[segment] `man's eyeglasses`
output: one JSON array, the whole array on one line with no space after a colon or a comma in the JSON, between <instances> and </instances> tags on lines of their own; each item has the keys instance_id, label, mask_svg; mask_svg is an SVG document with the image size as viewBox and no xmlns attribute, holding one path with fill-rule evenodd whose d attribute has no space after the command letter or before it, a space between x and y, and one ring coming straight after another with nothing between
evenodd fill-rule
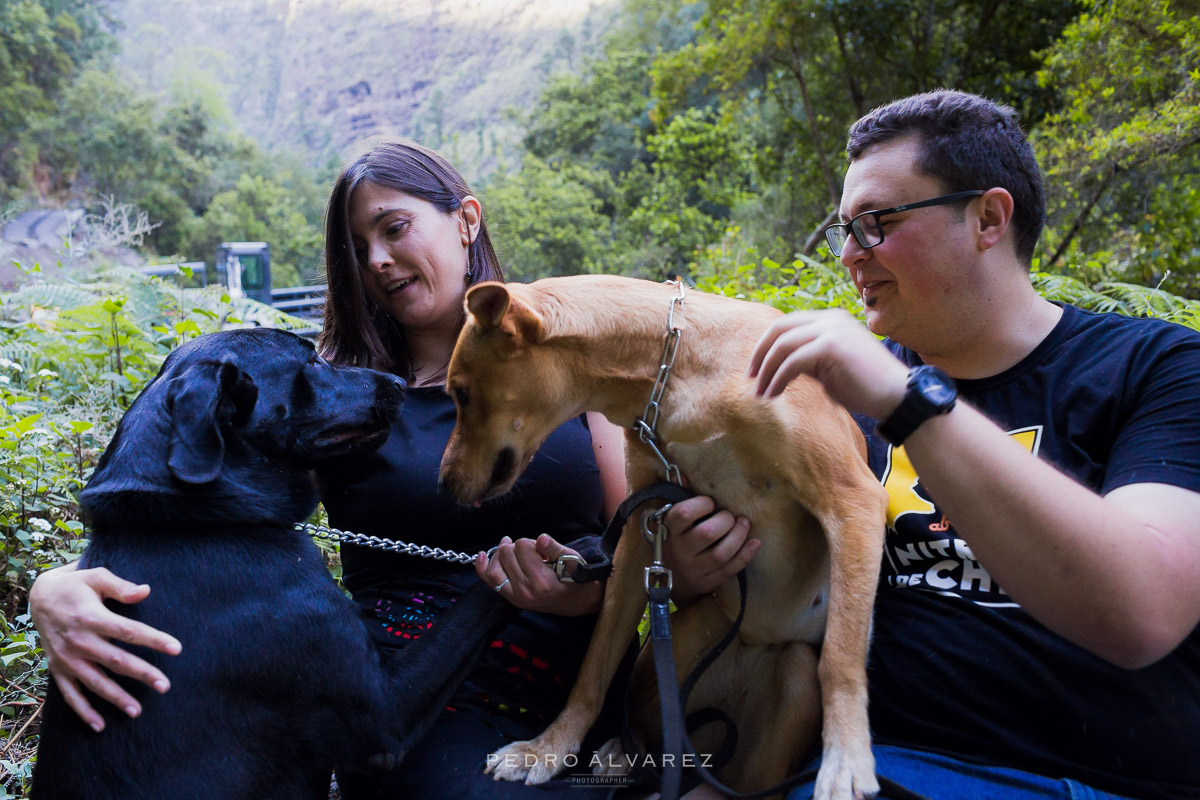
<instances>
[{"instance_id":1,"label":"man's eyeglasses","mask_svg":"<svg viewBox=\"0 0 1200 800\"><path fill-rule=\"evenodd\" d=\"M833 223L824 230L826 240L831 251L835 257L841 257L846 241L852 234L860 248L866 249L877 246L885 240L880 218L887 215L920 208L948 204L972 197L984 194L984 190L970 190L945 195L923 201L898 206L886 209L866 211L855 216L847 223Z\"/></svg>"}]
</instances>

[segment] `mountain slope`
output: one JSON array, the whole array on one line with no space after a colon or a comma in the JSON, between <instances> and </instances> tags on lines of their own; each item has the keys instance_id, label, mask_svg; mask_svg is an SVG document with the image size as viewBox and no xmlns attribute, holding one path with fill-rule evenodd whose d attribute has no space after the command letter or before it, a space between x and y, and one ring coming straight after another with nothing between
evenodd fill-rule
<instances>
[{"instance_id":1,"label":"mountain slope","mask_svg":"<svg viewBox=\"0 0 1200 800\"><path fill-rule=\"evenodd\" d=\"M400 133L440 149L474 175L491 170L520 134L504 110L528 108L552 72L578 68L618 12L621 0L205 0L124 0L113 7L123 24L121 66L156 92L221 98L242 130L268 147L282 146L310 153L314 164L370 135Z\"/></svg>"}]
</instances>

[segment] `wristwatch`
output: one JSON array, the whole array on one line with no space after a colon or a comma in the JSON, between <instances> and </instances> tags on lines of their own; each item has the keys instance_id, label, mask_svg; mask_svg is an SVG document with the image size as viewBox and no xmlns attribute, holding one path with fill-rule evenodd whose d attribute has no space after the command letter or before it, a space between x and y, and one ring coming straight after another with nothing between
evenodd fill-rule
<instances>
[{"instance_id":1,"label":"wristwatch","mask_svg":"<svg viewBox=\"0 0 1200 800\"><path fill-rule=\"evenodd\" d=\"M923 423L931 417L948 413L955 405L957 394L955 381L939 369L929 365L922 365L910 369L906 393L900 404L887 419L877 426L877 433L894 446L899 446Z\"/></svg>"}]
</instances>

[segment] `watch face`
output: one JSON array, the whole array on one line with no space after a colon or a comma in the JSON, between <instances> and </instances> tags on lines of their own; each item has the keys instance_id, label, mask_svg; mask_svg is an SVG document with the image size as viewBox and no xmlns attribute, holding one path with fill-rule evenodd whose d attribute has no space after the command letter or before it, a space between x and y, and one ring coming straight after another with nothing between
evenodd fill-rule
<instances>
[{"instance_id":1,"label":"watch face","mask_svg":"<svg viewBox=\"0 0 1200 800\"><path fill-rule=\"evenodd\" d=\"M953 380L937 369L931 367L918 370L913 376L914 386L924 398L936 406L942 406L953 401L956 396L956 387Z\"/></svg>"}]
</instances>

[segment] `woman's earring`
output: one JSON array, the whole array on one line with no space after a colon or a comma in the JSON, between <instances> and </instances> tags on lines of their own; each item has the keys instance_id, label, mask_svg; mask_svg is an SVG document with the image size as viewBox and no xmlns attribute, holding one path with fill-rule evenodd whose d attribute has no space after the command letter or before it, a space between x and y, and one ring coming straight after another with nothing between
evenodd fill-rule
<instances>
[{"instance_id":1,"label":"woman's earring","mask_svg":"<svg viewBox=\"0 0 1200 800\"><path fill-rule=\"evenodd\" d=\"M467 269L465 275L466 283L469 284L472 282L474 275L474 271L473 266L471 262L470 254L468 251L467 262Z\"/></svg>"}]
</instances>

